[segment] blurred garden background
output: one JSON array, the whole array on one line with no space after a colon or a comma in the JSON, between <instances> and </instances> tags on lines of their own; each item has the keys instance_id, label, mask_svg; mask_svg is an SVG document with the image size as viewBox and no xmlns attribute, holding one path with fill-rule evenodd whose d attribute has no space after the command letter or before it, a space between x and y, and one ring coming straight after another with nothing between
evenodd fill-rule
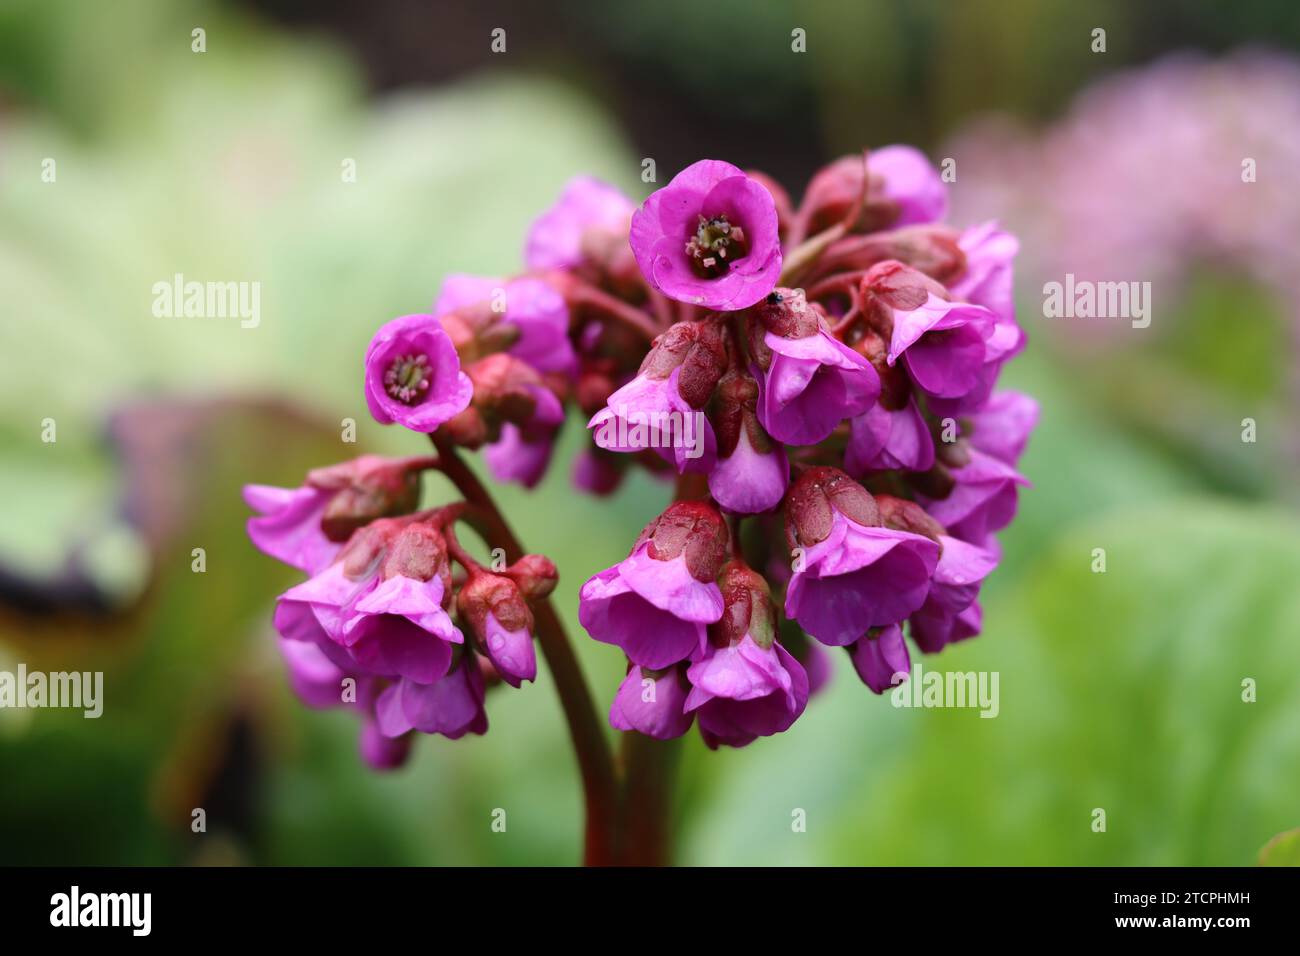
<instances>
[{"instance_id":1,"label":"blurred garden background","mask_svg":"<svg viewBox=\"0 0 1300 956\"><path fill-rule=\"evenodd\" d=\"M1300 7L1293 2L897 2L416 3L1 0L0 34L0 670L103 670L105 713L0 710L0 864L568 864L579 860L580 787L550 680L489 697L490 734L458 741L423 737L407 769L378 776L359 762L352 715L308 710L291 698L270 628L271 600L295 578L246 542L242 483L297 484L306 470L358 451L421 454L419 436L372 423L361 395L361 355L376 326L395 315L427 310L445 272L508 273L519 268L525 228L574 174L591 172L642 198L641 159L655 158L660 182L701 156L772 172L795 193L819 165L858 148L907 141L955 162L954 224L996 215L1024 238L1017 293L1030 346L1004 377L1043 405L1022 469L1032 481L985 594L985 634L921 665L1000 672L1001 712L899 710L865 690L838 656L834 680L789 734L718 754L689 739L679 794L677 860L693 864L1251 864L1274 833L1300 826L1300 431L1295 420L1300 368ZM620 557L669 492L643 477L602 501L572 491L567 466L585 436L576 420L540 489L499 491L525 545L554 557L563 575L557 597L602 710L622 675L621 655L587 639L575 621L580 583ZM1043 318L1042 284L1070 273L1153 283L1153 323ZM154 317L152 285L174 276L261 283L261 323ZM342 419L357 420L358 445L340 446ZM192 808L206 808L207 833L191 833ZM791 832L791 809L807 811L807 833ZM496 807L509 811L506 834L489 826ZM791 51L792 29L806 30L807 53ZM495 27L506 29L506 52L490 52ZM1093 832L1093 808L1106 809L1107 832ZM192 571L192 549L205 549L206 572Z\"/></svg>"}]
</instances>

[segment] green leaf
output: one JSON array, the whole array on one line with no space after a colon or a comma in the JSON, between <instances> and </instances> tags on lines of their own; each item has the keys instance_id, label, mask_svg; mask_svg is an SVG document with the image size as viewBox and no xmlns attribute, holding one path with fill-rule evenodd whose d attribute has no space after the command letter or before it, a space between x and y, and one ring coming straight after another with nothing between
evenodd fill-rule
<instances>
[{"instance_id":1,"label":"green leaf","mask_svg":"<svg viewBox=\"0 0 1300 956\"><path fill-rule=\"evenodd\" d=\"M926 670L999 671L1000 713L990 720L969 709L899 710L860 687L842 659L834 688L788 733L741 754L726 754L718 770L733 777L700 794L683 845L691 863L1247 865L1270 834L1294 824L1294 796L1300 784L1300 676L1295 667L1295 640L1300 631L1300 524L1288 513L1197 499L1127 511L1080 525L1039 550L1025 575L985 608L986 634L921 661ZM1106 548L1107 573L1092 573L1092 548ZM807 834L790 830L794 807L807 811ZM1091 828L1097 807L1106 811L1106 832Z\"/></svg>"},{"instance_id":2,"label":"green leaf","mask_svg":"<svg viewBox=\"0 0 1300 956\"><path fill-rule=\"evenodd\" d=\"M1300 828L1277 834L1261 849L1258 860L1260 866L1295 867L1300 866Z\"/></svg>"}]
</instances>

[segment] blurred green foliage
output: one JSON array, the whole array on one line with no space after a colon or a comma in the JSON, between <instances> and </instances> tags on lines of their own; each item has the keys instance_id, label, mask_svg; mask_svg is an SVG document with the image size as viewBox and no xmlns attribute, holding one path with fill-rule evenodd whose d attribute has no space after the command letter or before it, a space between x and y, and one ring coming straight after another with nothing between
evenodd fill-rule
<instances>
[{"instance_id":1,"label":"blurred green foliage","mask_svg":"<svg viewBox=\"0 0 1300 956\"><path fill-rule=\"evenodd\" d=\"M360 398L360 356L373 329L388 317L427 308L445 272L505 273L518 267L525 226L572 174L589 171L636 189L636 170L612 121L583 96L544 78L497 72L448 88L367 102L348 60L325 44L287 39L208 3L8 4L0 15L0 82L12 105L0 121L0 281L6 290L0 334L0 499L10 503L0 533L0 558L33 574L57 570L71 547L124 525L116 509L125 472L101 442L105 418L128 400L208 410L184 421L154 487L183 487L177 521L145 543L148 586L140 605L102 625L77 617L34 630L20 618L0 616L0 664L106 670L106 713L96 722L68 712L0 713L0 863L567 863L577 860L581 809L575 770L549 677L488 699L492 730L484 739L420 739L410 768L381 777L360 765L351 715L305 710L290 698L270 632L270 601L293 577L246 544L238 486L247 481L292 484L308 468L358 451L338 441L338 421L355 418L362 448L414 454L420 437L373 425ZM1153 437L1137 416L1106 402L1106 369L1075 366L1034 345L1030 316L1031 349L1008 370L1008 383L1040 398L1044 416L1022 466L1033 482L986 593L985 636L922 662L926 668L999 671L1002 713L897 710L864 689L838 654L834 681L788 735L713 754L689 740L678 803L680 860L691 863L1249 864L1270 836L1299 823L1300 699L1293 640L1300 629L1300 537L1296 517L1268 499L1285 481L1278 456L1246 447L1227 471L1274 469L1258 481L1225 481L1225 465ZM576 623L577 592L584 578L615 561L668 497L667 487L639 475L608 502L572 492L567 465L585 437L572 420L547 481L534 493L501 488L500 499L526 545L551 555L563 571L557 597L602 710L623 674L619 654L585 639ZM1189 335L1174 338L1163 358L1206 377L1190 394L1236 422L1236 402L1281 404L1285 328L1268 322L1223 349L1205 329L1239 293L1206 284L1188 297ZM262 325L153 317L150 287L179 271L188 278L262 282ZM842 47L824 89L870 124L871 72L889 65L852 60L851 31L826 36ZM1033 99L1055 56L1049 44L1011 87ZM1157 416L1184 408L1183 395L1156 386L1142 399ZM208 808L208 834L191 834L189 810ZM190 29L205 25L209 52L190 53ZM42 418L58 420L58 443L40 443ZM40 182L42 158L57 159L57 184ZM896 32L932 52L922 25ZM190 572L194 546L207 549L207 573ZM807 833L791 832L793 809L807 811ZM1106 574L1089 570L1097 547L1107 549ZM507 833L489 827L496 807L508 811ZM357 160L357 183L340 180L345 158ZM1093 808L1106 810L1107 832L1092 832ZM1241 700L1245 678L1257 681L1257 702Z\"/></svg>"}]
</instances>

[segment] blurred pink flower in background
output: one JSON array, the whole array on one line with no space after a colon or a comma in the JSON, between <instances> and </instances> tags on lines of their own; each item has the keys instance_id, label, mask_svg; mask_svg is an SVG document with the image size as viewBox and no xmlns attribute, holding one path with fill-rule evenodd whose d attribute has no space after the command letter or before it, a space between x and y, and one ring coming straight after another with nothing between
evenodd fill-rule
<instances>
[{"instance_id":1,"label":"blurred pink flower in background","mask_svg":"<svg viewBox=\"0 0 1300 956\"><path fill-rule=\"evenodd\" d=\"M1151 281L1162 301L1173 301L1187 277L1207 264L1246 274L1289 295L1300 290L1297 243L1300 232L1300 193L1293 178L1300 167L1300 61L1278 54L1246 49L1216 61L1197 54L1177 54L1145 67L1111 75L1080 94L1065 117L1038 134L1003 116L982 120L962 131L948 147L960 168L953 195L955 221L976 221L994 215L1021 237L1026 254L1021 267L1039 284L1073 273L1078 279ZM1119 325L1076 323L1090 332Z\"/></svg>"}]
</instances>

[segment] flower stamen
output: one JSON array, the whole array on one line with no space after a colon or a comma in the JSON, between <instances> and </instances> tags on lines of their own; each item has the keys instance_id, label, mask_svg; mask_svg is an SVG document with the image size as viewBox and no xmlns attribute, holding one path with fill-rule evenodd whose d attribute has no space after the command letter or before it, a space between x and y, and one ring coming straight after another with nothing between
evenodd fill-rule
<instances>
[{"instance_id":1,"label":"flower stamen","mask_svg":"<svg viewBox=\"0 0 1300 956\"><path fill-rule=\"evenodd\" d=\"M428 356L424 354L398 356L391 364L384 375L384 384L386 392L395 399L408 405L413 405L423 398L428 391L432 377Z\"/></svg>"},{"instance_id":2,"label":"flower stamen","mask_svg":"<svg viewBox=\"0 0 1300 956\"><path fill-rule=\"evenodd\" d=\"M706 217L700 214L695 234L687 241L685 249L697 274L704 278L714 278L726 274L729 270L731 263L743 257L747 251L744 233L740 226L731 224L725 215Z\"/></svg>"}]
</instances>

